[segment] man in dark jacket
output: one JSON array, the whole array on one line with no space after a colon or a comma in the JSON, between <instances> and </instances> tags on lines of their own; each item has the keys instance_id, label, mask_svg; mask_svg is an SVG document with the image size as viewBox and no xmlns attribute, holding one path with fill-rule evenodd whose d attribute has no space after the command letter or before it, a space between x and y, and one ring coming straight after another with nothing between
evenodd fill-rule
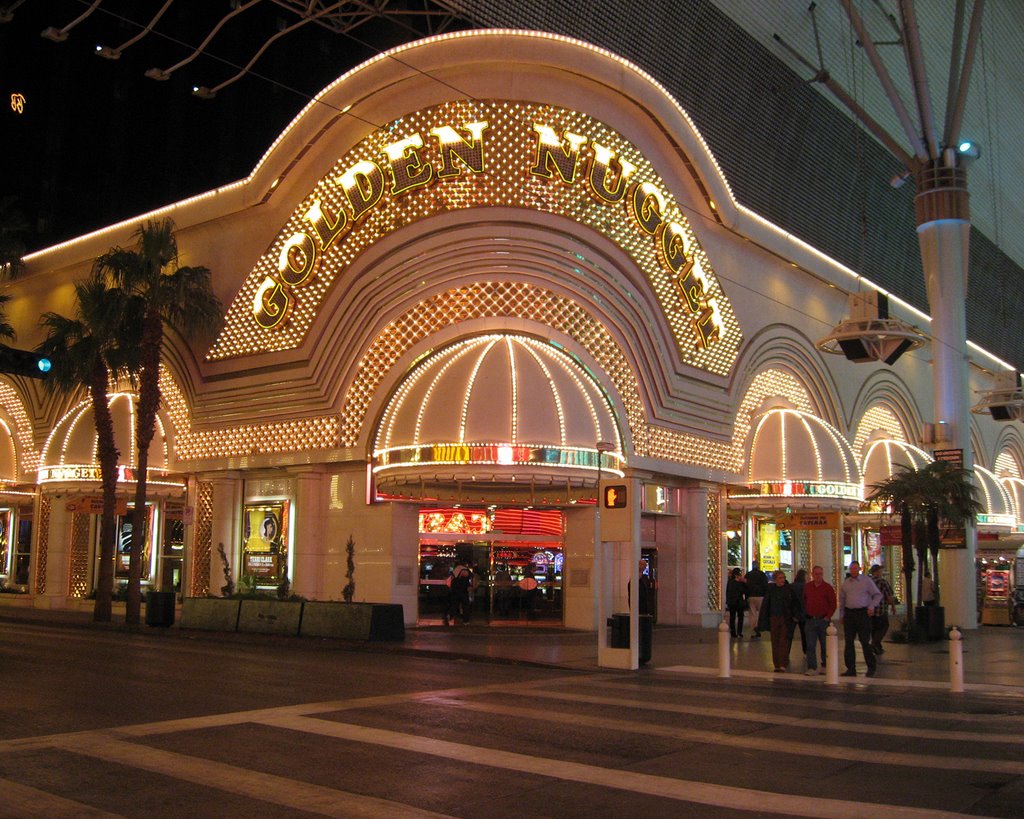
<instances>
[{"instance_id":1,"label":"man in dark jacket","mask_svg":"<svg viewBox=\"0 0 1024 819\"><path fill-rule=\"evenodd\" d=\"M802 615L802 603L787 581L784 571L776 571L773 577L774 583L768 588L762 604L759 625L761 629L770 629L771 634L774 669L778 673L788 670L793 636L797 619Z\"/></svg>"},{"instance_id":2,"label":"man in dark jacket","mask_svg":"<svg viewBox=\"0 0 1024 819\"><path fill-rule=\"evenodd\" d=\"M753 560L751 569L746 576L746 587L753 632L750 639L759 639L761 633L760 624L760 613L762 602L768 588L767 576L759 568L758 560Z\"/></svg>"}]
</instances>

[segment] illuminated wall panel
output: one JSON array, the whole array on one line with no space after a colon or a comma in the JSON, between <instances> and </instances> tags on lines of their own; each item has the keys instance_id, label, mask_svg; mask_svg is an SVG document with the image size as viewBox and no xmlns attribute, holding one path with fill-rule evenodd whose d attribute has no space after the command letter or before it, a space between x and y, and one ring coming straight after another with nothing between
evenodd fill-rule
<instances>
[{"instance_id":1,"label":"illuminated wall panel","mask_svg":"<svg viewBox=\"0 0 1024 819\"><path fill-rule=\"evenodd\" d=\"M190 578L190 597L204 597L210 593L210 580L212 545L213 484L206 481L198 481L196 488L195 522L193 532Z\"/></svg>"}]
</instances>

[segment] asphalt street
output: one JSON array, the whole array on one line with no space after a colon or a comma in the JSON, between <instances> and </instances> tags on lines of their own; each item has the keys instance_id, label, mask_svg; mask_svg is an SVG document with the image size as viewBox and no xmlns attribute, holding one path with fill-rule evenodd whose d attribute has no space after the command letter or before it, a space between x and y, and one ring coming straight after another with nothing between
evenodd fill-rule
<instances>
[{"instance_id":1,"label":"asphalt street","mask_svg":"<svg viewBox=\"0 0 1024 819\"><path fill-rule=\"evenodd\" d=\"M1022 815L1024 811L1024 701L1018 696L854 687L828 689L791 680L723 680L659 669L624 672L566 669L349 648L335 642L153 630L93 629L0 621L0 721L0 813L6 816L254 817L299 816L728 816L755 815L861 816Z\"/></svg>"}]
</instances>

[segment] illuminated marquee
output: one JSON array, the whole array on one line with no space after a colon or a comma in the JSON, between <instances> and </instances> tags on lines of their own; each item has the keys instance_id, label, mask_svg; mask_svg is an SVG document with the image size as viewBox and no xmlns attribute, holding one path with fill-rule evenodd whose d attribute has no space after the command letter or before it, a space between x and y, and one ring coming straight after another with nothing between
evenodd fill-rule
<instances>
[{"instance_id":1,"label":"illuminated marquee","mask_svg":"<svg viewBox=\"0 0 1024 819\"><path fill-rule=\"evenodd\" d=\"M546 446L452 443L446 444L415 445L385 449L375 453L376 464L373 472L391 468L430 465L525 465L598 469L599 452L591 450ZM623 475L621 458L612 453L603 453L601 460L602 469L611 475Z\"/></svg>"},{"instance_id":2,"label":"illuminated marquee","mask_svg":"<svg viewBox=\"0 0 1024 819\"><path fill-rule=\"evenodd\" d=\"M746 488L746 490L735 493L730 492L730 497L773 497L796 498L827 498L863 500L863 488L858 484L839 482L815 481L782 481L780 482L763 482Z\"/></svg>"},{"instance_id":3,"label":"illuminated marquee","mask_svg":"<svg viewBox=\"0 0 1024 819\"><path fill-rule=\"evenodd\" d=\"M38 471L38 483L73 482L100 482L102 478L100 466L96 465L66 464L40 467ZM179 487L184 486L184 478L166 472L153 469L146 470L149 474L148 483L153 484L174 486ZM135 469L123 465L119 465L117 479L119 483L135 483Z\"/></svg>"},{"instance_id":4,"label":"illuminated marquee","mask_svg":"<svg viewBox=\"0 0 1024 819\"><path fill-rule=\"evenodd\" d=\"M703 251L684 216L647 160L619 135L586 115L535 104L507 102L456 102L408 115L373 134L338 160L297 209L277 239L259 261L228 312L225 328L208 355L213 359L296 347L304 338L327 291L361 253L385 235L436 213L476 207L517 207L566 216L605 235L627 252L644 272L664 310L685 361L718 373L729 370L740 342L738 323Z\"/></svg>"}]
</instances>

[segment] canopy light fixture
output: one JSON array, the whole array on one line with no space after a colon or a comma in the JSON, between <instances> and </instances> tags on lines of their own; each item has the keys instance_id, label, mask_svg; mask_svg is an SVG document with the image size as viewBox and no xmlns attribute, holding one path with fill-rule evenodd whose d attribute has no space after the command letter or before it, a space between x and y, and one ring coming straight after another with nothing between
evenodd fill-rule
<instances>
[{"instance_id":1,"label":"canopy light fixture","mask_svg":"<svg viewBox=\"0 0 1024 819\"><path fill-rule=\"evenodd\" d=\"M993 389L981 392L981 400L970 409L973 414L983 414L988 413L996 421L1012 421L1024 418L1024 391L1020 386L1020 374L1013 371L1006 371L998 375Z\"/></svg>"},{"instance_id":2,"label":"canopy light fixture","mask_svg":"<svg viewBox=\"0 0 1024 819\"><path fill-rule=\"evenodd\" d=\"M920 331L901 320L888 317L888 301L885 294L873 291L850 294L848 302L851 317L840 322L829 335L818 341L816 347L823 352L844 355L848 360L856 363L881 362L891 366L906 352L922 347L927 339Z\"/></svg>"}]
</instances>

